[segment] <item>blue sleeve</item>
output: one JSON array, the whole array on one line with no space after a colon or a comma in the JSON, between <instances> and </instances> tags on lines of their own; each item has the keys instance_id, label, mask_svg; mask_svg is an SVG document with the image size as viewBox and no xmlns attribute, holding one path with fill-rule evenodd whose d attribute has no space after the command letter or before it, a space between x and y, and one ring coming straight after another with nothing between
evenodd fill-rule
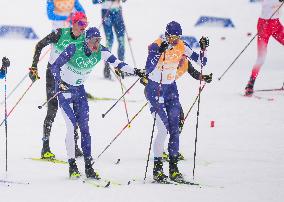
<instances>
[{"instance_id":1,"label":"blue sleeve","mask_svg":"<svg viewBox=\"0 0 284 202\"><path fill-rule=\"evenodd\" d=\"M60 21L65 20L69 17L67 16L61 16L54 13L54 10L55 8L53 0L47 0L47 12L48 18L49 20Z\"/></svg>"},{"instance_id":2,"label":"blue sleeve","mask_svg":"<svg viewBox=\"0 0 284 202\"><path fill-rule=\"evenodd\" d=\"M5 71L4 70L0 70L0 79L3 79L5 76Z\"/></svg>"},{"instance_id":3,"label":"blue sleeve","mask_svg":"<svg viewBox=\"0 0 284 202\"><path fill-rule=\"evenodd\" d=\"M103 2L103 0L92 0L93 4L99 4Z\"/></svg>"},{"instance_id":4,"label":"blue sleeve","mask_svg":"<svg viewBox=\"0 0 284 202\"><path fill-rule=\"evenodd\" d=\"M146 74L148 74L152 72L155 68L161 56L161 53L159 53L159 48L158 44L154 43L152 43L148 48L148 54L145 67L146 69Z\"/></svg>"},{"instance_id":5,"label":"blue sleeve","mask_svg":"<svg viewBox=\"0 0 284 202\"><path fill-rule=\"evenodd\" d=\"M58 83L61 79L60 75L61 67L69 61L75 53L76 51L76 46L73 44L69 44L71 45L68 45L51 66L50 69L54 77L56 82Z\"/></svg>"},{"instance_id":6,"label":"blue sleeve","mask_svg":"<svg viewBox=\"0 0 284 202\"><path fill-rule=\"evenodd\" d=\"M75 10L81 12L85 13L85 11L81 4L80 4L79 0L75 0L75 5L74 3Z\"/></svg>"}]
</instances>

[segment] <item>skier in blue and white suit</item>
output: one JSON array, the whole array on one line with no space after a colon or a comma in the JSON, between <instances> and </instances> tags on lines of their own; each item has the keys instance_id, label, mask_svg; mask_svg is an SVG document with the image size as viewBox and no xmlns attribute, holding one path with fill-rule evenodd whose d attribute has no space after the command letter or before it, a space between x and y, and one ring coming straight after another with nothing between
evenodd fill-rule
<instances>
[{"instance_id":1,"label":"skier in blue and white suit","mask_svg":"<svg viewBox=\"0 0 284 202\"><path fill-rule=\"evenodd\" d=\"M72 14L72 13L76 12L76 11L85 13L85 12L82 6L79 1L80 0L47 0L47 11L48 19L52 21L52 29L55 30L59 28L62 28L71 27L71 20L69 20Z\"/></svg>"},{"instance_id":2,"label":"skier in blue and white suit","mask_svg":"<svg viewBox=\"0 0 284 202\"><path fill-rule=\"evenodd\" d=\"M148 83L145 89L146 97L149 102L151 107L150 110L153 115L156 119L160 119L165 126L170 135L168 149L170 161L169 164L169 174L171 179L177 181L183 179L182 175L177 168L179 148L179 119L181 106L179 100L179 96L175 80L176 80L176 74L179 63L183 56L186 56L187 58L196 62L200 65L205 66L207 61L206 52L202 56L195 52L183 41L179 38L182 34L182 29L179 23L173 21L168 23L166 29L165 36L156 40L155 42L150 45L146 65L146 73L148 76ZM156 181L164 181L167 177L163 172L162 157L155 157L153 174ZM163 146L161 142L161 151ZM154 144L158 146L160 145Z\"/></svg>"},{"instance_id":3,"label":"skier in blue and white suit","mask_svg":"<svg viewBox=\"0 0 284 202\"><path fill-rule=\"evenodd\" d=\"M74 130L77 122L81 132L81 146L83 150L85 165L85 173L88 178L99 178L98 174L92 169L91 144L91 139L88 122L89 120L89 108L84 87L84 83L98 62L102 59L118 69L118 70L140 76L144 76L143 72L138 69L134 69L125 63L119 60L105 47L100 44L101 38L99 30L94 27L87 29L86 35L86 39L83 43L77 44L79 43L68 45L51 66L51 70L54 76L58 90L62 92L58 95L59 103L61 109L67 126L66 145L69 164L69 173L70 177L77 177L80 175L75 161Z\"/></svg>"},{"instance_id":4,"label":"skier in blue and white suit","mask_svg":"<svg viewBox=\"0 0 284 202\"><path fill-rule=\"evenodd\" d=\"M125 25L122 13L121 0L93 0L94 5L95 4L102 4L102 7L101 14L103 26L106 37L106 45L109 50L112 50L114 39L113 29L114 29L116 36L118 44L118 59L122 61L124 60L125 52ZM108 62L105 64L104 73L104 77L110 79L111 77L110 71ZM122 0L123 3L127 0Z\"/></svg>"}]
</instances>

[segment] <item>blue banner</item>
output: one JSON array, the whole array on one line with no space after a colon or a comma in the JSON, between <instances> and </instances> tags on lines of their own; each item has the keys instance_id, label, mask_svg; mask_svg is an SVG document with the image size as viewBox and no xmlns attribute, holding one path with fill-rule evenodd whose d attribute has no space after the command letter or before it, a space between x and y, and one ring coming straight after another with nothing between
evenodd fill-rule
<instances>
[{"instance_id":1,"label":"blue banner","mask_svg":"<svg viewBox=\"0 0 284 202\"><path fill-rule=\"evenodd\" d=\"M31 27L17 26L4 25L0 26L0 37L3 38L12 38L29 39L38 39L38 37Z\"/></svg>"}]
</instances>

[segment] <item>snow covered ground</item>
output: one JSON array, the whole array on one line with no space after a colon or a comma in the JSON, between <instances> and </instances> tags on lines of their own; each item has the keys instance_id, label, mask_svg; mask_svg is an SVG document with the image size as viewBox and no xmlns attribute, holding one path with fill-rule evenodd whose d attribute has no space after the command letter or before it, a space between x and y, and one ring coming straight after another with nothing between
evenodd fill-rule
<instances>
[{"instance_id":1,"label":"snow covered ground","mask_svg":"<svg viewBox=\"0 0 284 202\"><path fill-rule=\"evenodd\" d=\"M37 108L45 99L45 72L48 55L39 64L41 79L36 82L8 119L8 173L5 172L5 131L2 125L0 129L0 179L30 183L28 185L0 183L0 201L6 202L61 201L67 202L112 201L161 201L166 202L170 201L253 202L282 202L284 197L284 108L284 92L270 92L260 93L256 95L272 97L275 101L268 101L264 99L248 98L241 96L256 58L256 42L254 41L228 72L221 81L216 80L249 41L248 33L256 34L256 24L260 9L260 3L251 3L247 0L230 1L226 0L206 0L200 1L178 0L173 1L167 0L129 0L123 6L126 26L133 47L135 59L138 67L143 68L145 63L148 45L164 32L166 24L173 19L182 24L184 34L199 38L203 35L210 37L210 46L208 50L209 63L204 72L208 73L213 72L214 80L204 88L201 99L195 177L195 182L206 185L202 187L147 184L142 183L144 174L153 121L147 107L141 113L95 164L95 168L104 178L123 183L135 178L137 182L129 186L113 186L108 189L98 188L81 182L68 180L68 165L32 161L24 158L39 157L41 148L42 126L46 112L45 108L41 110ZM113 101L90 102L90 128L92 136L92 153L95 158L127 122L122 102L102 120L101 115L112 105ZM0 24L32 26L41 38L50 32L51 26L46 16L45 1L1 0ZM37 41L16 39L0 39L0 57L7 56L12 60L7 79L8 93L23 78L31 64L34 47ZM284 81L284 47L271 38L267 58L256 82L255 89L280 88ZM196 114L196 106L185 123L181 139L181 151L187 159L180 164L180 169L190 180L192 177ZM107 81L103 79L102 72L103 63L100 63L86 85L87 91L98 97L109 97L116 98L121 95L120 86L117 81ZM57 158L66 160L65 140L65 122L58 112L51 135L51 147ZM198 91L199 82L186 75L178 81L181 102L185 112L189 109ZM225 29L209 27L197 29L194 25L200 15L232 18L236 28ZM138 101L127 105L131 118L145 103L142 86L137 84L125 98ZM89 1L81 1L89 18L90 25L100 26L100 6L95 6ZM27 79L8 101L8 111L31 82ZM0 80L0 100L4 100L4 81ZM126 78L123 83L129 87L136 78ZM126 61L133 65L129 49L127 49ZM83 159L78 159L79 169L84 174ZM152 177L152 160L148 172L148 182ZM4 105L0 106L1 122L4 117ZM210 127L210 120L215 120L215 128ZM114 164L118 158L122 159L119 165ZM284 15L281 20L284 24ZM115 46L112 52L116 53Z\"/></svg>"}]
</instances>

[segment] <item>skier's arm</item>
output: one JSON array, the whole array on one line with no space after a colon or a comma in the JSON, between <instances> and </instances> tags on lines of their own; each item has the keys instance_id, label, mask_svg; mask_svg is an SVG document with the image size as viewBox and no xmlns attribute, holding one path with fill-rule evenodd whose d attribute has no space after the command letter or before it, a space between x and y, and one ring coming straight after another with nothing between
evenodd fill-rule
<instances>
[{"instance_id":1,"label":"skier's arm","mask_svg":"<svg viewBox=\"0 0 284 202\"><path fill-rule=\"evenodd\" d=\"M200 55L191 49L189 45L185 43L184 42L185 46L185 53L184 53L189 59L194 61L201 66L205 66L207 62L206 51L204 51L204 55Z\"/></svg>"},{"instance_id":2,"label":"skier's arm","mask_svg":"<svg viewBox=\"0 0 284 202\"><path fill-rule=\"evenodd\" d=\"M73 44L69 44L64 50L58 57L55 61L51 66L50 69L55 79L56 83L58 83L62 80L61 79L60 75L61 67L69 61L75 53L76 51L76 46Z\"/></svg>"},{"instance_id":3,"label":"skier's arm","mask_svg":"<svg viewBox=\"0 0 284 202\"><path fill-rule=\"evenodd\" d=\"M74 6L76 11L85 13L85 11L81 4L80 4L79 0L75 0Z\"/></svg>"},{"instance_id":4,"label":"skier's arm","mask_svg":"<svg viewBox=\"0 0 284 202\"><path fill-rule=\"evenodd\" d=\"M190 61L188 61L188 72L194 79L199 80L200 80L201 76L201 73L194 68Z\"/></svg>"},{"instance_id":5,"label":"skier's arm","mask_svg":"<svg viewBox=\"0 0 284 202\"><path fill-rule=\"evenodd\" d=\"M67 19L68 17L69 16L64 16L58 15L54 13L55 8L53 0L47 0L47 13L49 20L58 21L62 21Z\"/></svg>"},{"instance_id":6,"label":"skier's arm","mask_svg":"<svg viewBox=\"0 0 284 202\"><path fill-rule=\"evenodd\" d=\"M147 75L153 71L157 65L158 62L162 54L160 50L160 48L157 43L152 43L148 48L148 54L145 67L146 67L146 73Z\"/></svg>"},{"instance_id":7,"label":"skier's arm","mask_svg":"<svg viewBox=\"0 0 284 202\"><path fill-rule=\"evenodd\" d=\"M40 41L37 44L35 48L35 52L33 58L32 67L37 68L37 63L38 65L40 55L43 48L50 44L55 43L57 43L61 35L62 30L61 29L57 29L48 35Z\"/></svg>"},{"instance_id":8,"label":"skier's arm","mask_svg":"<svg viewBox=\"0 0 284 202\"><path fill-rule=\"evenodd\" d=\"M102 49L101 48L102 55L102 59L106 62L107 62L114 67L117 68L122 71L125 72L132 74L136 74L135 71L135 69L131 67L127 64L125 62L121 61L114 56L107 48L101 45Z\"/></svg>"}]
</instances>

